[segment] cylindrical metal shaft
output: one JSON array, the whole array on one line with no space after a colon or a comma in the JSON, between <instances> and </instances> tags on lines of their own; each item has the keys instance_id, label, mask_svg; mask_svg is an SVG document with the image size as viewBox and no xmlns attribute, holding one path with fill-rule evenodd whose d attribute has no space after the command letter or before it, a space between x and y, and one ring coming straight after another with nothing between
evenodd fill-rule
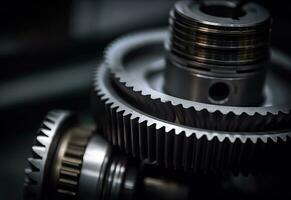
<instances>
[{"instance_id":1,"label":"cylindrical metal shaft","mask_svg":"<svg viewBox=\"0 0 291 200\"><path fill-rule=\"evenodd\" d=\"M170 36L167 42L166 47L168 51L167 58L167 66L165 74L165 83L164 88L167 93L183 98L200 102L226 105L245 106L260 105L263 101L263 88L267 66L269 65L269 37L271 20L268 11L256 4L252 3L248 3L244 5L237 4L232 1L205 1L201 3L193 1L181 1L176 4L170 16Z\"/></svg>"}]
</instances>

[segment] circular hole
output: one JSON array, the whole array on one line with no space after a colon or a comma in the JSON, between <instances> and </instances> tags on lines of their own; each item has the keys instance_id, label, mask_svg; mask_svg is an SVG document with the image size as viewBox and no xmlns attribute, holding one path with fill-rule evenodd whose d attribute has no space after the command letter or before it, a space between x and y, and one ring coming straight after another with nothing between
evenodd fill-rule
<instances>
[{"instance_id":1,"label":"circular hole","mask_svg":"<svg viewBox=\"0 0 291 200\"><path fill-rule=\"evenodd\" d=\"M228 100L229 92L230 94L230 89L228 85L224 83L220 82L213 84L209 89L209 95L210 99L216 103L224 103Z\"/></svg>"},{"instance_id":2,"label":"circular hole","mask_svg":"<svg viewBox=\"0 0 291 200\"><path fill-rule=\"evenodd\" d=\"M203 4L200 6L200 10L206 14L217 17L228 18L236 19L237 20L241 17L243 17L246 13L242 10L241 6L236 6L232 4L221 5L211 4L209 5Z\"/></svg>"}]
</instances>

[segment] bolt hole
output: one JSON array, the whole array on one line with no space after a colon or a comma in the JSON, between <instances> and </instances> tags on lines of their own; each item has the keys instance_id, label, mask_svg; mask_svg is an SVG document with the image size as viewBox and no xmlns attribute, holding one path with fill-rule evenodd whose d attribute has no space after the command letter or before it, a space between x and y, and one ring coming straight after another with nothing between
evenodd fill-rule
<instances>
[{"instance_id":1,"label":"bolt hole","mask_svg":"<svg viewBox=\"0 0 291 200\"><path fill-rule=\"evenodd\" d=\"M230 89L228 85L224 83L220 82L216 83L214 83L209 89L209 96L210 100L211 100L215 103L221 104L225 103L228 99L230 93Z\"/></svg>"},{"instance_id":2,"label":"bolt hole","mask_svg":"<svg viewBox=\"0 0 291 200\"><path fill-rule=\"evenodd\" d=\"M227 18L231 18L235 20L239 20L239 18L245 16L246 13L245 12L241 7L241 6L236 7L236 6L232 4L220 5L214 4L206 5L208 4L203 4L200 6L200 10L206 14L217 17Z\"/></svg>"}]
</instances>

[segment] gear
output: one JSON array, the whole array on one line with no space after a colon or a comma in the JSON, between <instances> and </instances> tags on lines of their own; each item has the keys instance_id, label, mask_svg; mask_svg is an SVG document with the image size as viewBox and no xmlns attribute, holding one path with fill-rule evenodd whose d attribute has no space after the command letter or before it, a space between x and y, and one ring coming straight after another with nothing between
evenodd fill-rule
<instances>
[{"instance_id":1,"label":"gear","mask_svg":"<svg viewBox=\"0 0 291 200\"><path fill-rule=\"evenodd\" d=\"M97 117L97 122L104 127L104 133L106 138L110 141L135 157L155 163L168 168L180 169L193 171L214 172L227 172L231 171L236 173L240 172L247 173L268 170L279 165L278 163L287 162L290 149L291 134L290 130L282 130L266 132L235 132L217 131L205 129L200 129L186 126L173 122L164 120L151 115L138 109L132 104L124 99L122 91L116 88L111 76L109 67L104 63L97 71L94 84L98 110Z\"/></svg>"},{"instance_id":2,"label":"gear","mask_svg":"<svg viewBox=\"0 0 291 200\"><path fill-rule=\"evenodd\" d=\"M68 139L68 143L65 149L64 153L61 157L61 164L59 172L59 176L57 182L57 191L62 198L63 199L77 199L79 180L83 162L83 158L88 142L88 137L85 133L89 130L82 128L78 127L71 130L71 134L72 133Z\"/></svg>"},{"instance_id":3,"label":"gear","mask_svg":"<svg viewBox=\"0 0 291 200\"><path fill-rule=\"evenodd\" d=\"M162 90L162 86L163 78L161 74L164 70L163 51L162 50L164 41L167 36L167 32L162 30L158 30L129 35L117 40L110 45L105 54L105 62L112 71L116 85L132 103L140 109L156 117L173 122L177 121L181 124L194 127L225 131L270 131L287 128L288 123L291 119L291 106L290 104L291 98L289 94L291 89L283 85L275 73L269 73L266 83L266 102L264 106L250 107L241 107L214 105L192 101L166 94ZM124 60L133 54L140 59L139 61L144 63L135 65L139 67L133 67L134 59L124 62ZM152 56L148 61L144 61L139 57L138 53L143 51L148 53L143 57L148 57ZM271 92L276 92L276 88L282 88L282 92L277 94ZM273 57L273 62L277 62L277 57ZM149 45L153 50L149 52ZM273 97L277 95L276 99Z\"/></svg>"},{"instance_id":4,"label":"gear","mask_svg":"<svg viewBox=\"0 0 291 200\"><path fill-rule=\"evenodd\" d=\"M273 168L274 164L286 161L286 152L290 148L291 118L291 109L290 80L278 74L277 69L283 66L275 66L279 59L277 55L270 58L270 47L269 38L271 26L271 18L269 12L262 7L254 3L237 4L230 1L181 1L176 3L170 15L170 31L161 30L144 32L127 36L110 45L105 54L105 60L96 76L95 85L97 109L96 121L105 128L103 132L109 141L142 160L148 160L169 168L209 172L241 171L246 173Z\"/></svg>"},{"instance_id":5,"label":"gear","mask_svg":"<svg viewBox=\"0 0 291 200\"><path fill-rule=\"evenodd\" d=\"M53 153L55 150L57 142L60 138L60 134L58 134L62 125L65 121L69 120L69 113L65 112L57 111L53 111L48 114L45 119L41 127L38 132L35 145L33 145L32 150L32 157L28 158L29 167L25 169L26 178L25 181L25 192L24 196L28 199L41 199L43 194L43 189L48 177L46 175L48 166L46 164L48 160L52 159Z\"/></svg>"},{"instance_id":6,"label":"gear","mask_svg":"<svg viewBox=\"0 0 291 200\"><path fill-rule=\"evenodd\" d=\"M51 111L46 117L40 129L36 138L36 143L32 148L32 157L28 159L29 167L24 170L26 174L24 196L25 199L49 199L53 197L57 197L63 199L77 199L79 178L82 165L82 161L89 135L88 135L92 130L81 128L73 128L69 130L69 134L62 134L67 132L67 125L74 123L75 119L70 112L62 111Z\"/></svg>"}]
</instances>

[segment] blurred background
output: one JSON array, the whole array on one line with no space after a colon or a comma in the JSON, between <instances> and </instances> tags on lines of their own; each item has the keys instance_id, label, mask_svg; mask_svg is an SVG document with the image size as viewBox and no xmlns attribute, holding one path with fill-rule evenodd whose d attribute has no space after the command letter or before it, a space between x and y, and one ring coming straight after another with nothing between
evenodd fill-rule
<instances>
[{"instance_id":1,"label":"blurred background","mask_svg":"<svg viewBox=\"0 0 291 200\"><path fill-rule=\"evenodd\" d=\"M175 0L169 0L79 0L23 1L17 0L1 1L0 11L1 15L0 20L1 29L0 34L0 122L1 129L0 160L0 199L22 199L22 188L24 176L23 170L25 166L26 158L29 154L34 135L45 114L52 109L71 109L81 113L89 118L90 114L90 96L92 73L103 54L103 50L109 42L122 35L129 32L152 28L165 27L168 21L168 13ZM258 0L257 2L268 8L273 16L274 21L272 39L272 46L291 54L291 16L289 0L272 1Z\"/></svg>"}]
</instances>

